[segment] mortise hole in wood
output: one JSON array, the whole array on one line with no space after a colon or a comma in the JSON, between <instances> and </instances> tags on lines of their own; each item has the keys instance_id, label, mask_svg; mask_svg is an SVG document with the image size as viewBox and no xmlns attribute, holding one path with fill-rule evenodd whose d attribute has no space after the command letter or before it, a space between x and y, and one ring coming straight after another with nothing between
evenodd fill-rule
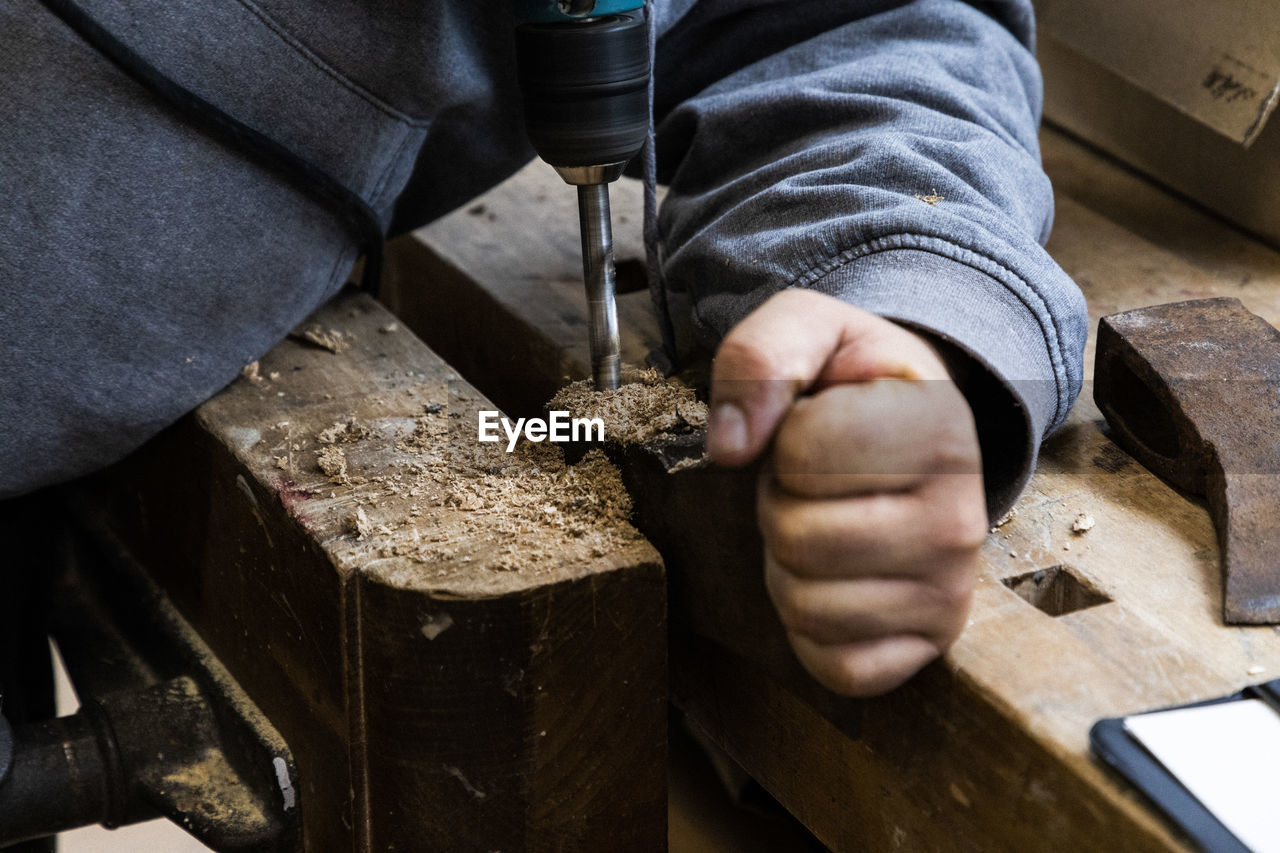
<instances>
[{"instance_id":1,"label":"mortise hole in wood","mask_svg":"<svg viewBox=\"0 0 1280 853\"><path fill-rule=\"evenodd\" d=\"M1051 616L1056 617L1087 608L1111 602L1111 598L1098 590L1072 572L1069 566L1061 564L1001 580L1003 584L1029 603Z\"/></svg>"}]
</instances>

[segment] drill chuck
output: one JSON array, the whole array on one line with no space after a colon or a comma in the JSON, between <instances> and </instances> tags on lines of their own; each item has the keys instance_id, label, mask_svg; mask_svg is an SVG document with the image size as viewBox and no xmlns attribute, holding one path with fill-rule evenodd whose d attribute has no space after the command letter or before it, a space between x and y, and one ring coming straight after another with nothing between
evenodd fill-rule
<instances>
[{"instance_id":1,"label":"drill chuck","mask_svg":"<svg viewBox=\"0 0 1280 853\"><path fill-rule=\"evenodd\" d=\"M516 29L517 64L524 101L526 129L534 148L543 160L555 167L588 167L627 163L641 150L648 131L648 83L650 72L647 27L642 11L591 18L569 23L525 23Z\"/></svg>"},{"instance_id":2,"label":"drill chuck","mask_svg":"<svg viewBox=\"0 0 1280 853\"><path fill-rule=\"evenodd\" d=\"M524 23L516 29L517 67L524 98L526 128L535 151L569 183L578 187L584 275L587 294L590 350L594 383L601 390L618 388L620 377L619 335L615 299L615 275L607 185L618 178L626 165L641 149L648 134L650 61L647 25L643 12L629 12L554 23Z\"/></svg>"}]
</instances>

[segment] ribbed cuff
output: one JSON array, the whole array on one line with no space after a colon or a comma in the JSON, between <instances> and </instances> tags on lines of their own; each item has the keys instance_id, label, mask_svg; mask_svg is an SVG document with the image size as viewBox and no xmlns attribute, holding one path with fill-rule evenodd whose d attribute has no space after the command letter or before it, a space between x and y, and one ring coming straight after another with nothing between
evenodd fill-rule
<instances>
[{"instance_id":1,"label":"ribbed cuff","mask_svg":"<svg viewBox=\"0 0 1280 853\"><path fill-rule=\"evenodd\" d=\"M932 252L912 249L894 249L863 256L830 272L807 286L925 333L942 343L941 351L974 412L981 444L989 514L994 518L1004 515L1025 487L1035 467L1040 442L1053 423L1060 406L1059 385L1041 329L1027 308L1002 282L970 266Z\"/></svg>"}]
</instances>

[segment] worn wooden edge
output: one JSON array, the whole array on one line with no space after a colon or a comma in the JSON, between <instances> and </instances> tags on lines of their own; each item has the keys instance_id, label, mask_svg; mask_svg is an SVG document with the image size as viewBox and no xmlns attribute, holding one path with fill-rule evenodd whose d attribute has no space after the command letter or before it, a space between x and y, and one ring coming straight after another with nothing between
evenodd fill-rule
<instances>
[{"instance_id":1,"label":"worn wooden edge","mask_svg":"<svg viewBox=\"0 0 1280 853\"><path fill-rule=\"evenodd\" d=\"M485 563L495 541L483 525L468 525L442 543L451 554L395 553L396 536L376 532L429 509L409 488L390 494L385 472L430 461L431 447L403 449L428 412L457 429L476 429L467 416L490 404L367 295L346 293L321 309L299 329L314 329L330 349L294 338L283 342L257 364L256 380L244 376L128 461L81 486L78 499L107 521L283 734L298 758L304 828L309 850L410 848L424 840L447 847L453 826L429 805L450 790L466 790L456 775L418 772L445 744L401 732L435 700L473 739L454 741L455 752L489 750L500 729L517 748L490 754L517 778L508 797L486 797L474 827L503 827L503 846L551 847L557 837L579 838L579 849L597 849L604 838L627 841L618 849L653 850L665 842L665 583L657 552L623 523L613 548L519 571L491 572ZM433 644L431 614L443 602L482 615L521 664L502 670L485 658L472 656L473 678L512 699L517 712L504 723L477 694L432 693L427 684L444 651ZM335 445L342 450L347 479L338 483L318 466L318 454ZM322 431L353 419L364 433L358 440L317 441ZM552 796L573 767L581 774L575 781L596 796ZM378 691L394 679L411 691L400 704L374 701ZM585 765L567 719L599 753ZM590 717L547 711L552 708L589 704L598 714ZM631 839L605 828L620 814L632 823ZM573 649L575 666L565 668L550 647ZM632 739L612 736L617 718L631 721ZM466 507L446 507L440 521L454 523ZM410 786L387 786L395 767ZM360 604L371 594L381 598L377 609Z\"/></svg>"},{"instance_id":2,"label":"worn wooden edge","mask_svg":"<svg viewBox=\"0 0 1280 853\"><path fill-rule=\"evenodd\" d=\"M1019 503L1020 516L992 534L983 554L984 566L970 628L946 657L946 669L969 686L958 694L1027 736L1040 755L1050 757L1080 795L1095 798L1109 816L1098 824L1122 827L1162 849L1182 849L1182 842L1118 780L1106 773L1088 752L1087 729L1096 719L1230 693L1251 679L1249 674L1280 668L1280 636L1255 630L1246 636L1217 622L1216 547L1203 508L1167 488L1112 445L1086 392L1067 426L1045 445L1040 472ZM1089 207L1059 194L1057 228L1049 250L1085 290L1094 313L1107 313L1161 299L1235 295L1251 284L1248 275L1226 275L1222 257L1197 264L1177 237L1148 222L1141 237L1107 218L1107 205L1119 206L1131 188L1122 180L1111 193L1090 179ZM534 264L544 264L552 277L567 276L567 247L544 253L517 232L453 216L412 235L412 257L445 257L458 274L457 288L444 302L492 296L488 310L514 315L535 338L517 345L561 352L575 345L573 323L543 323L529 306L543 299L502 272L520 256L522 276ZM1059 572L1104 594L1109 603L1054 617L1023 601L1005 582L1040 571ZM555 221L540 211L540 178L523 173L484 200L502 219ZM1105 177L1114 166L1098 165L1096 153L1055 139L1050 166L1068 164L1080 175ZM705 619L699 634L714 633L723 647L738 655L760 643L725 640L736 629L706 609L697 617L673 610L673 619ZM763 731L757 744L740 741L737 755L752 772L767 763L769 735ZM1252 288L1245 301L1280 305L1280 275L1263 263L1270 289ZM623 322L624 339L653 340L649 324ZM1080 512L1094 515L1097 527L1085 535L1071 528ZM678 639L672 650L674 673L681 674L684 653ZM415 279L408 252L400 276L407 284ZM811 704L795 699L807 714L819 716ZM1015 796L1034 799L1038 792L1025 788ZM1150 242L1163 234L1170 248ZM794 811L802 802L783 800ZM777 678L765 668L755 675Z\"/></svg>"},{"instance_id":3,"label":"worn wooden edge","mask_svg":"<svg viewBox=\"0 0 1280 853\"><path fill-rule=\"evenodd\" d=\"M1001 819L1010 809L1026 815L1030 824L1054 829L1034 838L1034 849L1075 850L1121 836L1132 849L1166 849L1177 842L1157 818L1133 799L1116 795L1119 786L1088 757L1087 748L1055 740L1055 732L1008 694L1010 669L1037 667L1020 678L1030 692L1046 669L1094 688L1102 697L1093 707L1138 705L1127 674L1010 591L988 565L979 581L968 644L887 698L863 702L836 697L818 686L796 663L764 590L759 537L754 528L754 471L726 471L708 467L670 471L662 443L654 447L629 448L619 461L637 502L637 522L665 555L671 580L672 652L673 694L681 708L825 841L839 851L892 842L896 850L1028 849L1033 840L1023 823ZM878 779L878 796L891 809L883 815L859 815L858 826L897 820L894 830L874 839L848 830L849 812L870 795L869 773ZM1056 645L1026 661L1026 642L1052 635ZM807 732L780 755L775 729ZM742 725L762 712L748 708L754 697L768 705L769 725ZM836 773L827 757L832 750L847 752L851 763ZM817 782L847 791L835 808ZM1093 719L1073 710L1069 722L1085 733ZM1024 765L1034 777L1016 785L1009 782ZM911 819L913 811L934 815L927 826ZM956 661L970 649L977 650L967 666ZM957 779L968 780L965 794L955 795ZM815 766L829 767L829 776L804 771ZM847 746L860 743L870 757ZM946 759L952 775L940 772Z\"/></svg>"},{"instance_id":4,"label":"worn wooden edge","mask_svg":"<svg viewBox=\"0 0 1280 853\"><path fill-rule=\"evenodd\" d=\"M758 667L711 640L695 635L681 644L686 665L674 668L673 696L697 727L749 771L832 850L987 851L1114 849L1161 851L1180 848L1161 823L1133 796L1100 804L1083 778L1028 732L1009 727L1001 712L983 700L978 689L940 662L930 666L902 690L869 702L858 739L845 736L809 705Z\"/></svg>"},{"instance_id":5,"label":"worn wooden edge","mask_svg":"<svg viewBox=\"0 0 1280 853\"><path fill-rule=\"evenodd\" d=\"M335 333L347 348L338 354L289 338L260 361L259 376L279 376L254 383L241 379L198 409L194 416L203 429L226 440L227 447L256 484L267 490L330 556L339 573L370 572L397 586L443 596L494 596L656 559L656 554L640 537L619 538L616 550L572 562L545 566L545 572L485 571L485 559L495 534L466 525L450 544L458 546L458 555L418 564L414 556L396 553L403 537L378 532L379 526L403 523L408 534L420 526L408 523L426 508L427 487L441 484L411 476L413 466L428 466L443 473L445 489L466 484L457 472L469 462L471 452L487 448L476 441L478 411L497 407L403 327L384 308L363 294L348 292L299 327ZM330 449L341 453L349 481L337 483L317 466L317 455ZM476 510L446 505L431 509L434 527L465 521ZM369 436L352 441L342 432L336 440L325 443L320 434L353 419ZM423 423L442 431L427 438L446 447L404 448ZM370 532L360 533L355 526L356 510L364 510ZM305 373L322 375L320 384L291 379ZM439 562L456 571L440 573ZM502 453L489 454L502 465Z\"/></svg>"}]
</instances>

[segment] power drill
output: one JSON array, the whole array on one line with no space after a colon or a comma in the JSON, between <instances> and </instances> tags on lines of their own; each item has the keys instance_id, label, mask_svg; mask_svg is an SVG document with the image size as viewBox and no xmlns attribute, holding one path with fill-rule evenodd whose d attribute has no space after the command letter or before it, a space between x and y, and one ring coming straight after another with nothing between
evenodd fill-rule
<instances>
[{"instance_id":1,"label":"power drill","mask_svg":"<svg viewBox=\"0 0 1280 853\"><path fill-rule=\"evenodd\" d=\"M593 380L598 391L616 389L620 381L620 357L608 184L620 177L627 163L639 152L647 136L650 65L647 24L642 0L514 0L518 25L516 31L517 69L523 94L526 128L534 149L568 184L577 186Z\"/></svg>"}]
</instances>

